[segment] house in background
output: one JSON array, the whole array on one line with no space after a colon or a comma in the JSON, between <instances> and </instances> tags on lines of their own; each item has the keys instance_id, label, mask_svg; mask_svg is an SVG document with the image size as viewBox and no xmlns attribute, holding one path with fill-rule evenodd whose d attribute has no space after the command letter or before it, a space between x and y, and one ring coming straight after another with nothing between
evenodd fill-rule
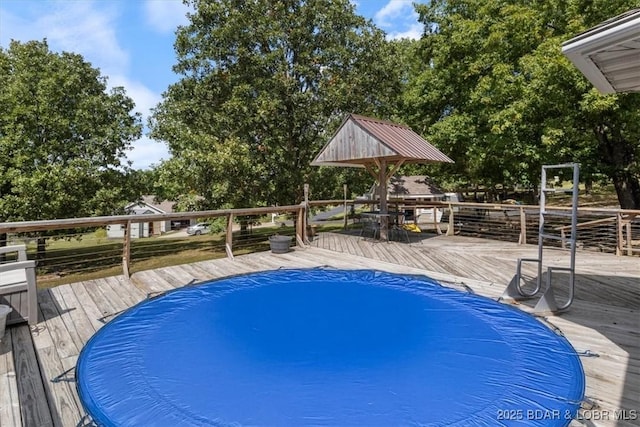
<instances>
[{"instance_id":1,"label":"house in background","mask_svg":"<svg viewBox=\"0 0 640 427\"><path fill-rule=\"evenodd\" d=\"M440 201L445 199L445 194L434 182L430 177L422 175L420 176L396 176L390 178L387 190L388 199L399 199L420 202ZM369 199L377 199L379 192L378 187L375 183L364 196Z\"/></svg>"},{"instance_id":2,"label":"house in background","mask_svg":"<svg viewBox=\"0 0 640 427\"><path fill-rule=\"evenodd\" d=\"M175 202L171 201L156 202L155 196L150 195L146 195L136 202L130 204L125 207L126 214L133 215L165 214L174 212ZM151 222L132 222L131 227L131 238L135 238L148 237L161 234L184 225L182 224L172 224L172 221L153 221ZM119 224L107 225L107 236L110 238L124 238L125 226ZM189 221L187 220L186 226Z\"/></svg>"},{"instance_id":3,"label":"house in background","mask_svg":"<svg viewBox=\"0 0 640 427\"><path fill-rule=\"evenodd\" d=\"M429 176L395 176L390 179L388 187L388 194L390 199L397 199L418 201L423 202L444 200L445 194L434 182Z\"/></svg>"}]
</instances>

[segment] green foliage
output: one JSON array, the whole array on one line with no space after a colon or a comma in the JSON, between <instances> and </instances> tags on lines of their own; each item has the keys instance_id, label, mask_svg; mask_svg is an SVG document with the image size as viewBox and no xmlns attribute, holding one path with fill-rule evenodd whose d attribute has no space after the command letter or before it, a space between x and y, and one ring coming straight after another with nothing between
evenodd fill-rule
<instances>
[{"instance_id":1,"label":"green foliage","mask_svg":"<svg viewBox=\"0 0 640 427\"><path fill-rule=\"evenodd\" d=\"M93 234L95 239L98 243L102 243L107 237L107 232L106 228L98 228Z\"/></svg>"},{"instance_id":2,"label":"green foliage","mask_svg":"<svg viewBox=\"0 0 640 427\"><path fill-rule=\"evenodd\" d=\"M543 0L539 1L465 0L458 1L434 0L416 7L427 33L420 43L419 54L414 61L428 66L413 66L403 98L404 113L413 128L428 130L428 138L457 162L439 169L453 182L466 176L470 184L499 185L537 185L541 165L574 161L581 162L583 176L588 179L603 173L615 184L621 205L628 208L640 207L640 166L637 159L640 154L640 98L636 95L600 95L561 52L561 43L589 28L634 6L633 1L610 2Z\"/></svg>"},{"instance_id":3,"label":"green foliage","mask_svg":"<svg viewBox=\"0 0 640 427\"><path fill-rule=\"evenodd\" d=\"M123 158L132 141L141 135L140 117L130 113L134 106L121 87L107 91L105 78L79 55L68 53L50 53L46 41L22 43L12 41L8 49L0 49L0 199L0 221L34 220L111 214L127 200L131 200L136 188L129 185L128 174L129 168L123 164Z\"/></svg>"},{"instance_id":4,"label":"green foliage","mask_svg":"<svg viewBox=\"0 0 640 427\"><path fill-rule=\"evenodd\" d=\"M210 223L209 232L211 234L216 234L225 232L227 226L226 219L227 218L221 217L213 219Z\"/></svg>"},{"instance_id":5,"label":"green foliage","mask_svg":"<svg viewBox=\"0 0 640 427\"><path fill-rule=\"evenodd\" d=\"M155 194L155 183L157 179L158 171L152 168L153 169L137 170L133 170L129 171L131 181L136 183L136 194Z\"/></svg>"},{"instance_id":6,"label":"green foliage","mask_svg":"<svg viewBox=\"0 0 640 427\"><path fill-rule=\"evenodd\" d=\"M309 183L316 198L341 196L343 182L360 191L369 177L359 171L311 167L310 163L349 111L389 118L395 112L400 80L400 68L394 60L396 46L385 41L383 33L357 14L349 0L259 0L243 1L233 0L207 1L191 0L194 10L189 25L179 28L175 45L178 61L174 69L184 77L169 88L150 121L151 137L167 142L173 158L161 165L157 188L169 198L193 191L203 196L206 207L247 206L297 203L303 199L303 183Z\"/></svg>"}]
</instances>

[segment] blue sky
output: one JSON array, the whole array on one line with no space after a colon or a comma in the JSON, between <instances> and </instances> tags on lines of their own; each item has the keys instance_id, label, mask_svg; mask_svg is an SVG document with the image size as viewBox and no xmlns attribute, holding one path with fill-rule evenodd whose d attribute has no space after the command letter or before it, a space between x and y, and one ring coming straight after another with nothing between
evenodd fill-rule
<instances>
[{"instance_id":1,"label":"blue sky","mask_svg":"<svg viewBox=\"0 0 640 427\"><path fill-rule=\"evenodd\" d=\"M187 10L180 0L0 0L0 46L7 49L10 39L23 41L47 39L51 50L79 53L106 77L110 86L123 86L136 104L136 110L142 113L145 123L150 110L161 101L161 96L168 86L180 78L170 70L176 61L173 45L175 39L174 32L177 26L188 22L184 16ZM352 0L359 14L369 18L391 38L418 38L422 30L415 13L412 0ZM136 142L128 157L136 168L146 168L169 157L164 143L152 141L145 136Z\"/></svg>"}]
</instances>

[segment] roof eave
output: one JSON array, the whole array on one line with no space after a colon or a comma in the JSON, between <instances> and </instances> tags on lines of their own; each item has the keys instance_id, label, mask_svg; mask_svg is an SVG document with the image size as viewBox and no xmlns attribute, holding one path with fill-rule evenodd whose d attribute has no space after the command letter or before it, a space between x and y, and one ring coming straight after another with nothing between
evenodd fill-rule
<instances>
[{"instance_id":1,"label":"roof eave","mask_svg":"<svg viewBox=\"0 0 640 427\"><path fill-rule=\"evenodd\" d=\"M379 163L381 159L383 159L388 162L395 162L403 159L403 164L410 164L417 163L421 164L450 163L456 163L447 156L447 160L416 158L405 158L401 156L393 156L391 157L362 159L358 159L345 161L315 161L311 162L311 166L327 166L350 167L363 167L368 164L374 164Z\"/></svg>"},{"instance_id":2,"label":"roof eave","mask_svg":"<svg viewBox=\"0 0 640 427\"><path fill-rule=\"evenodd\" d=\"M562 52L585 76L601 93L614 93L618 91L611 81L592 58L594 54L640 37L640 9L621 15L619 19L615 18L589 30L563 43ZM640 84L640 69L637 76Z\"/></svg>"},{"instance_id":3,"label":"roof eave","mask_svg":"<svg viewBox=\"0 0 640 427\"><path fill-rule=\"evenodd\" d=\"M326 161L328 162L318 161L315 160L311 162L311 166L321 166L342 167L358 167L362 168L366 167L364 165L359 163L344 162L340 162L334 161L335 162Z\"/></svg>"}]
</instances>

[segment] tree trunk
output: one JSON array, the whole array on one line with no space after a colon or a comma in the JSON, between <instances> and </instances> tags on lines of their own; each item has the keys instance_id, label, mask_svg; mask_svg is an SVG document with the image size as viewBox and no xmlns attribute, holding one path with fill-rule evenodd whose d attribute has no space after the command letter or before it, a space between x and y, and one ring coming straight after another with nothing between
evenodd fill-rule
<instances>
[{"instance_id":1,"label":"tree trunk","mask_svg":"<svg viewBox=\"0 0 640 427\"><path fill-rule=\"evenodd\" d=\"M585 194L589 195L592 193L593 187L593 180L590 176L586 178L585 179Z\"/></svg>"},{"instance_id":2,"label":"tree trunk","mask_svg":"<svg viewBox=\"0 0 640 427\"><path fill-rule=\"evenodd\" d=\"M250 236L248 227L249 223L248 219L244 218L245 219L240 219L240 232L239 239L243 239L244 240L248 239Z\"/></svg>"},{"instance_id":3,"label":"tree trunk","mask_svg":"<svg viewBox=\"0 0 640 427\"><path fill-rule=\"evenodd\" d=\"M614 172L613 181L621 208L624 209L640 209L640 183L637 177L628 171L621 170Z\"/></svg>"},{"instance_id":4,"label":"tree trunk","mask_svg":"<svg viewBox=\"0 0 640 427\"><path fill-rule=\"evenodd\" d=\"M633 170L635 151L634 145L627 140L618 132L605 125L599 125L594 131L599 142L599 148L605 164L607 165L606 172L611 179L615 187L619 203L622 209L640 209L640 178Z\"/></svg>"}]
</instances>

